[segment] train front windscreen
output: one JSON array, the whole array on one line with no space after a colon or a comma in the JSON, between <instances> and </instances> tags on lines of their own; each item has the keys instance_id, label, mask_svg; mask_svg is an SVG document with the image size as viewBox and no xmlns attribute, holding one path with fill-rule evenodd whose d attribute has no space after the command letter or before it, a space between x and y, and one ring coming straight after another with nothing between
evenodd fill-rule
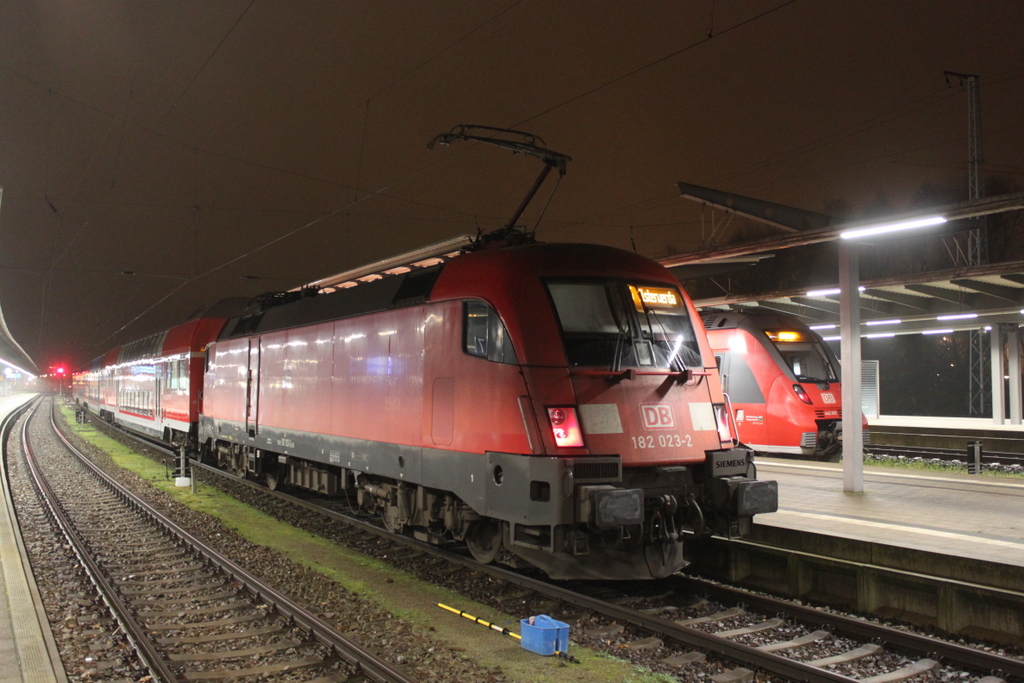
<instances>
[{"instance_id":1,"label":"train front windscreen","mask_svg":"<svg viewBox=\"0 0 1024 683\"><path fill-rule=\"evenodd\" d=\"M560 281L547 282L562 328L568 362L571 367L599 367L614 370L625 368L643 368L681 371L702 366L700 351L694 329L681 295L673 288L624 283L617 281Z\"/></svg>"},{"instance_id":2,"label":"train front windscreen","mask_svg":"<svg viewBox=\"0 0 1024 683\"><path fill-rule=\"evenodd\" d=\"M783 330L766 330L765 333L772 342L787 366L799 382L808 383L833 383L839 381L837 369L830 352L821 341L803 332Z\"/></svg>"}]
</instances>

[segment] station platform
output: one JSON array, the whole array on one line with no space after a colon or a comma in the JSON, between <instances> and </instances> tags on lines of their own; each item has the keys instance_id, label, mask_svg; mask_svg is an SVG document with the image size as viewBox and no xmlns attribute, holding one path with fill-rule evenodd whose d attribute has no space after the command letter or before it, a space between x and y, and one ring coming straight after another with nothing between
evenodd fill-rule
<instances>
[{"instance_id":1,"label":"station platform","mask_svg":"<svg viewBox=\"0 0 1024 683\"><path fill-rule=\"evenodd\" d=\"M67 679L28 563L25 559L25 550L6 486L0 486L0 603L0 683L66 683ZM0 419L33 398L34 394L21 394L14 396L0 398ZM6 472L0 472L3 476L2 481L6 481ZM6 467L0 462L0 470Z\"/></svg>"},{"instance_id":2,"label":"station platform","mask_svg":"<svg viewBox=\"0 0 1024 683\"><path fill-rule=\"evenodd\" d=\"M755 525L788 529L1024 568L1024 478L937 472L920 472L882 467L864 466L864 493L844 493L842 464L810 462L766 458L757 456L757 478L779 482L779 512L755 516Z\"/></svg>"},{"instance_id":3,"label":"station platform","mask_svg":"<svg viewBox=\"0 0 1024 683\"><path fill-rule=\"evenodd\" d=\"M1024 454L1024 425L1015 425L1006 420L1001 424L995 424L991 418L964 418L884 415L876 418L869 418L869 443L873 446L883 445L956 449L962 449L966 453L967 444L971 441L981 440L983 452L997 453Z\"/></svg>"}]
</instances>

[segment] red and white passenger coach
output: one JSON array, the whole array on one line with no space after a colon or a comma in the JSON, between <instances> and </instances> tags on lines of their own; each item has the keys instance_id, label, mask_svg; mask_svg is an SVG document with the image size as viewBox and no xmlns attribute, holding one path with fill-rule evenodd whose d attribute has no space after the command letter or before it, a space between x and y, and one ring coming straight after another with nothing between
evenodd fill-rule
<instances>
[{"instance_id":1,"label":"red and white passenger coach","mask_svg":"<svg viewBox=\"0 0 1024 683\"><path fill-rule=\"evenodd\" d=\"M214 339L224 325L225 317L216 317L218 311L212 311L206 316L111 350L73 377L73 394L80 405L102 418L174 445L195 443L199 411L199 397L202 379L204 351L207 344Z\"/></svg>"}]
</instances>

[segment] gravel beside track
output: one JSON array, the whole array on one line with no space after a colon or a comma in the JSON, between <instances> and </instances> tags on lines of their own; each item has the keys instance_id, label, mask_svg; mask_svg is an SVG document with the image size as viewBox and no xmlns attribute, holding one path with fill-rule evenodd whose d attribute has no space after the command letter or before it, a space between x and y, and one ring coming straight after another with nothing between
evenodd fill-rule
<instances>
[{"instance_id":1,"label":"gravel beside track","mask_svg":"<svg viewBox=\"0 0 1024 683\"><path fill-rule=\"evenodd\" d=\"M422 579L448 588L476 601L513 614L547 613L572 625L573 641L661 673L676 676L681 680L706 680L732 670L735 665L712 656L683 666L673 663L673 659L690 651L684 646L651 636L649 631L627 624L620 624L596 613L575 608L504 581L448 564L385 539L353 531L340 524L329 525L302 509L270 497L244 484L218 479L216 485L256 507L295 526L328 536L359 551L379 558ZM671 620L697 619L728 611L731 605L703 599L686 590L665 590L665 583L647 582L644 587L632 584L613 584L594 587L576 584L571 587L604 599L660 615ZM850 663L831 665L830 671L852 678L864 678L896 671L922 660L883 649ZM803 663L848 652L865 644L861 641L828 634L820 640L783 653ZM777 626L734 637L734 641L756 647L809 635L815 630L783 618ZM770 621L778 615L744 612L733 618L713 619L694 627L709 633L745 628ZM913 680L929 683L969 683L982 680L984 675L937 663L934 668L917 675ZM977 643L976 648L1004 653L1004 649ZM653 590L662 593L644 598Z\"/></svg>"},{"instance_id":2,"label":"gravel beside track","mask_svg":"<svg viewBox=\"0 0 1024 683\"><path fill-rule=\"evenodd\" d=\"M328 538L390 564L413 575L510 614L549 614L572 625L573 641L685 681L706 680L734 669L734 665L709 655L688 665L672 661L689 651L686 646L652 636L649 631L627 624L622 624L585 609L576 608L479 571L469 570L387 539L354 530L341 523L332 523L319 516L246 485L217 477L215 485L256 508L290 524ZM731 606L702 598L689 590L672 589L670 583L646 582L643 587L627 584L599 587L572 586L607 600L671 620L708 619L690 626L711 634L770 622L770 626L730 637L753 648L811 635L814 630L784 617L775 622L776 614L737 613L729 617ZM829 670L842 675L860 679L897 670L920 660L882 649L850 664L833 665ZM805 663L858 648L863 642L826 633L803 647L787 648L786 656ZM982 676L938 663L912 680L934 683L970 682L980 680ZM757 681L778 680L762 673L757 675ZM502 680L497 677L472 680ZM726 616L710 618L724 611Z\"/></svg>"},{"instance_id":3,"label":"gravel beside track","mask_svg":"<svg viewBox=\"0 0 1024 683\"><path fill-rule=\"evenodd\" d=\"M967 472L970 464L962 450L913 448L882 445L865 446L865 464L875 463L893 465L926 465L932 468L956 472ZM982 471L990 473L1019 475L1024 474L1024 456L1016 454L1003 454L985 453L981 463Z\"/></svg>"},{"instance_id":4,"label":"gravel beside track","mask_svg":"<svg viewBox=\"0 0 1024 683\"><path fill-rule=\"evenodd\" d=\"M51 522L47 511L35 492L24 462L19 437L20 421L8 444L8 465L13 500L33 571L68 678L72 681L139 681L149 673L139 665L132 647L123 636L63 537Z\"/></svg>"},{"instance_id":5,"label":"gravel beside track","mask_svg":"<svg viewBox=\"0 0 1024 683\"><path fill-rule=\"evenodd\" d=\"M271 582L299 603L316 607L312 610L336 625L339 629L399 665L404 665L416 679L427 681L505 681L500 673L472 662L458 652L431 639L429 633L416 630L369 601L356 596L309 569L296 564L265 548L249 543L207 515L187 509L126 470L114 465L107 454L66 432L66 436L110 474L164 514L253 574ZM131 646L122 639L91 584L73 568L77 563L41 513L29 517L30 497L20 493L19 520L33 532L26 531L26 543L34 548L32 560L70 679L75 680L143 681L147 673L135 662ZM35 451L60 451L64 446L49 432L48 415L32 423L30 435ZM281 673L258 680L296 680ZM12 475L22 477L24 468L19 461ZM29 490L21 483L15 484L16 491Z\"/></svg>"}]
</instances>

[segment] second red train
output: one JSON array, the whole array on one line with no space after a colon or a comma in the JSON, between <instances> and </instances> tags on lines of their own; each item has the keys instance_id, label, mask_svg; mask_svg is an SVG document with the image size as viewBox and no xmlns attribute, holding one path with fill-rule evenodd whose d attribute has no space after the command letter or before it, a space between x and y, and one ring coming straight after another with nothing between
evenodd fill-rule
<instances>
[{"instance_id":1,"label":"second red train","mask_svg":"<svg viewBox=\"0 0 1024 683\"><path fill-rule=\"evenodd\" d=\"M824 460L839 461L842 451L842 397L839 362L832 350L816 332L794 317L773 312L748 308L734 311L705 311L702 317L721 375L724 393L729 397L740 441L755 451Z\"/></svg>"}]
</instances>

